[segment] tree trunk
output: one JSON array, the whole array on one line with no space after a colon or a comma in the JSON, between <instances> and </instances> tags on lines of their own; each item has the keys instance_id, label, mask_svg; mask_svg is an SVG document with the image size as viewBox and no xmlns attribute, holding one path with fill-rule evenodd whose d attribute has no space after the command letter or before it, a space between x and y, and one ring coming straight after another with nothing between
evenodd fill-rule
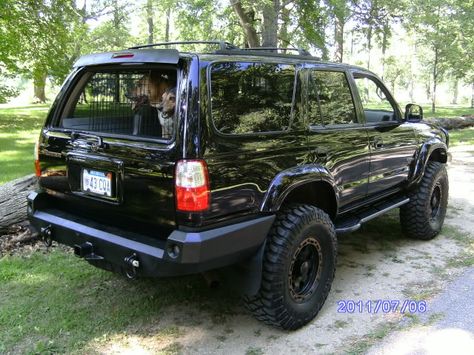
<instances>
[{"instance_id":1,"label":"tree trunk","mask_svg":"<svg viewBox=\"0 0 474 355\"><path fill-rule=\"evenodd\" d=\"M39 67L35 67L33 70L34 97L36 102L37 101L41 103L45 103L46 101L45 90L47 75L47 71L45 68Z\"/></svg>"},{"instance_id":2,"label":"tree trunk","mask_svg":"<svg viewBox=\"0 0 474 355\"><path fill-rule=\"evenodd\" d=\"M278 41L277 37L278 31L278 17L280 4L280 0L273 0L273 3L267 2L263 9L263 30L262 37L263 41L262 46L265 47L278 47Z\"/></svg>"},{"instance_id":3,"label":"tree trunk","mask_svg":"<svg viewBox=\"0 0 474 355\"><path fill-rule=\"evenodd\" d=\"M335 17L335 48L336 46L335 53L335 61L338 62L343 62L344 46L344 18L337 15Z\"/></svg>"},{"instance_id":4,"label":"tree trunk","mask_svg":"<svg viewBox=\"0 0 474 355\"><path fill-rule=\"evenodd\" d=\"M280 27L279 36L280 44L281 42L283 47L286 47L290 45L290 40L288 30L288 26L291 22L290 14L290 10L286 8L282 8L281 13L281 18L282 22Z\"/></svg>"},{"instance_id":5,"label":"tree trunk","mask_svg":"<svg viewBox=\"0 0 474 355\"><path fill-rule=\"evenodd\" d=\"M230 0L231 5L233 8L239 19L239 21L244 31L245 37L249 47L259 47L260 44L257 33L253 24L251 20L242 7L240 0Z\"/></svg>"},{"instance_id":6,"label":"tree trunk","mask_svg":"<svg viewBox=\"0 0 474 355\"><path fill-rule=\"evenodd\" d=\"M36 182L34 175L30 175L25 177L17 179L0 186L0 233L6 232L11 225L22 222L27 219L27 203L26 198L29 192L33 190Z\"/></svg>"},{"instance_id":7,"label":"tree trunk","mask_svg":"<svg viewBox=\"0 0 474 355\"><path fill-rule=\"evenodd\" d=\"M435 55L433 69L433 83L432 102L432 107L431 112L434 113L436 112L436 93L437 89L438 69L438 48L435 48Z\"/></svg>"},{"instance_id":8,"label":"tree trunk","mask_svg":"<svg viewBox=\"0 0 474 355\"><path fill-rule=\"evenodd\" d=\"M453 96L450 104L457 105L458 101L458 79L455 79L453 83Z\"/></svg>"},{"instance_id":9,"label":"tree trunk","mask_svg":"<svg viewBox=\"0 0 474 355\"><path fill-rule=\"evenodd\" d=\"M471 85L471 91L472 89L471 98L471 108L474 108L474 81Z\"/></svg>"},{"instance_id":10,"label":"tree trunk","mask_svg":"<svg viewBox=\"0 0 474 355\"><path fill-rule=\"evenodd\" d=\"M367 37L367 48L368 56L367 65L367 69L370 70L371 58L372 39L372 27L373 26L369 25Z\"/></svg>"},{"instance_id":11,"label":"tree trunk","mask_svg":"<svg viewBox=\"0 0 474 355\"><path fill-rule=\"evenodd\" d=\"M150 44L154 43L154 31L153 12L153 7L152 0L147 0L146 6L146 10L148 27L148 44Z\"/></svg>"},{"instance_id":12,"label":"tree trunk","mask_svg":"<svg viewBox=\"0 0 474 355\"><path fill-rule=\"evenodd\" d=\"M170 24L171 12L171 8L169 7L166 12L166 17L165 34L165 42L169 42L170 40Z\"/></svg>"},{"instance_id":13,"label":"tree trunk","mask_svg":"<svg viewBox=\"0 0 474 355\"><path fill-rule=\"evenodd\" d=\"M388 45L388 33L389 29L388 25L384 25L383 29L382 40L382 80L384 79L385 71L385 62L386 52ZM392 93L394 94L393 90Z\"/></svg>"}]
</instances>

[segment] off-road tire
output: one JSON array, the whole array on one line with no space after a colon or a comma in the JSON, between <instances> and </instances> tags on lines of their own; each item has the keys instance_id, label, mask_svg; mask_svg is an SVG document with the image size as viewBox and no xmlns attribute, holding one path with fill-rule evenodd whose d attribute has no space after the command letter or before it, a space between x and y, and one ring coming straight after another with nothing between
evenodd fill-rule
<instances>
[{"instance_id":1,"label":"off-road tire","mask_svg":"<svg viewBox=\"0 0 474 355\"><path fill-rule=\"evenodd\" d=\"M446 213L448 198L449 187L448 178L445 165L441 163L433 161L429 161L426 166L425 173L417 189L409 194L410 202L400 207L400 220L403 232L409 237L414 239L427 240L433 239L440 231L442 227Z\"/></svg>"},{"instance_id":2,"label":"off-road tire","mask_svg":"<svg viewBox=\"0 0 474 355\"><path fill-rule=\"evenodd\" d=\"M267 239L263 259L262 281L260 289L256 296L244 298L246 306L255 317L269 325L288 330L293 330L301 327L311 321L317 314L326 300L334 277L337 253L337 242L334 225L328 215L323 211L311 205L291 205L284 209L277 217ZM303 282L301 295L298 295L298 289L295 285L301 286L299 282ZM312 277L313 273L315 278L312 285ZM294 273L302 276L297 278ZM314 263L310 256L314 257Z\"/></svg>"}]
</instances>

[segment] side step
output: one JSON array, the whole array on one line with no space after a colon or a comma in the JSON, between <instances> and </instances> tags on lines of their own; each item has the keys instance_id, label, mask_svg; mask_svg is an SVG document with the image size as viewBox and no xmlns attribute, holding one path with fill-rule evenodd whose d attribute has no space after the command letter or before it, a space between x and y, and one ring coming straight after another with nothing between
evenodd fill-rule
<instances>
[{"instance_id":1,"label":"side step","mask_svg":"<svg viewBox=\"0 0 474 355\"><path fill-rule=\"evenodd\" d=\"M409 202L411 200L406 197L398 197L370 206L355 213L341 219L336 220L335 226L337 234L343 234L352 232L358 230L361 226L361 224L366 222L383 214L393 209L401 206Z\"/></svg>"}]
</instances>

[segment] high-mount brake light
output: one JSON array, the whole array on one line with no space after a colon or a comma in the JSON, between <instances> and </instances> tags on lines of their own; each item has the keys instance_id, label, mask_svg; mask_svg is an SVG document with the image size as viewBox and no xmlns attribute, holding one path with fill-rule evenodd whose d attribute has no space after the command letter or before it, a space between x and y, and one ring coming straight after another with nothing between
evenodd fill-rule
<instances>
[{"instance_id":1,"label":"high-mount brake light","mask_svg":"<svg viewBox=\"0 0 474 355\"><path fill-rule=\"evenodd\" d=\"M35 168L35 173L36 177L40 177L41 175L41 170L39 158L39 142L38 140L35 144L34 150Z\"/></svg>"},{"instance_id":2,"label":"high-mount brake light","mask_svg":"<svg viewBox=\"0 0 474 355\"><path fill-rule=\"evenodd\" d=\"M203 160L181 160L176 163L175 178L176 200L176 206L177 210L187 212L197 212L209 209L210 203L210 193L208 171L206 162Z\"/></svg>"},{"instance_id":3,"label":"high-mount brake light","mask_svg":"<svg viewBox=\"0 0 474 355\"><path fill-rule=\"evenodd\" d=\"M112 56L113 59L122 58L130 58L134 57L134 54L132 53L114 53Z\"/></svg>"}]
</instances>

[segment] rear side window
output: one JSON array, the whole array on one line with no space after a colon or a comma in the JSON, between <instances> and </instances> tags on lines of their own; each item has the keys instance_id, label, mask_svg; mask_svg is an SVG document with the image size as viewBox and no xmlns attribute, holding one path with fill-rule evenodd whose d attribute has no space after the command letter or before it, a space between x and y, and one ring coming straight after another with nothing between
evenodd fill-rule
<instances>
[{"instance_id":1,"label":"rear side window","mask_svg":"<svg viewBox=\"0 0 474 355\"><path fill-rule=\"evenodd\" d=\"M261 132L283 131L289 128L292 110L293 92L295 81L295 66L280 64L241 62L215 63L211 68L211 82L212 116L215 127L222 133L231 134L241 134Z\"/></svg>"},{"instance_id":2,"label":"rear side window","mask_svg":"<svg viewBox=\"0 0 474 355\"><path fill-rule=\"evenodd\" d=\"M310 124L315 125L330 125L349 124L357 122L354 105L349 85L344 72L336 72L316 70L311 70L310 75L308 98L308 116Z\"/></svg>"},{"instance_id":3,"label":"rear side window","mask_svg":"<svg viewBox=\"0 0 474 355\"><path fill-rule=\"evenodd\" d=\"M170 139L174 136L175 124L176 90L176 70L163 69L143 70L133 70L121 69L115 70L89 71L84 74L73 91L68 100L59 123L60 127L77 131L157 138Z\"/></svg>"}]
</instances>

